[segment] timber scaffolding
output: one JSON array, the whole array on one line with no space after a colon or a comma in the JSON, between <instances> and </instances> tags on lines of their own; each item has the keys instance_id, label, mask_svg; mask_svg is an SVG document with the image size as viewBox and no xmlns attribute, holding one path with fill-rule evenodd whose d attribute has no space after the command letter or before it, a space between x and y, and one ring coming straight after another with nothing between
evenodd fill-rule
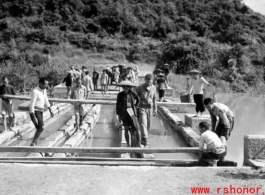
<instances>
[{"instance_id":1,"label":"timber scaffolding","mask_svg":"<svg viewBox=\"0 0 265 195\"><path fill-rule=\"evenodd\" d=\"M165 119L169 121L170 126L174 127L176 131L181 132L184 138L191 147L160 148L133 148L117 147L81 148L74 145L59 147L40 146L36 147L24 146L0 146L0 153L15 152L24 152L32 154L36 153L43 154L74 154L97 153L113 153L117 154L132 153L137 153L149 155L156 153L199 153L198 144L198 135L190 128L184 125L182 121L175 115L171 114L170 110L174 107L173 110L177 110L184 113L190 107L194 107L194 103L164 102L158 102L159 108L159 112ZM69 155L56 155L53 157L42 157L46 155L30 155L26 157L0 157L0 163L31 163L54 164L100 165L109 166L180 166L201 166L197 160L185 159L182 160L145 158L109 158L87 157L66 157ZM77 103L93 105L115 105L117 101L95 100L76 100L53 98L49 98L49 102L70 104ZM21 100L30 100L30 97L20 96L5 95L0 97ZM230 161L219 161L216 166L237 166L237 163Z\"/></svg>"}]
</instances>

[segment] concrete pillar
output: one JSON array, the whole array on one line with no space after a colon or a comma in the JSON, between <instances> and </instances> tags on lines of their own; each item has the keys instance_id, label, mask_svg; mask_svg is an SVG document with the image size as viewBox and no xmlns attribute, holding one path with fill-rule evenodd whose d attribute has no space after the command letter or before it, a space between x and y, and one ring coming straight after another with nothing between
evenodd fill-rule
<instances>
[{"instance_id":1,"label":"concrete pillar","mask_svg":"<svg viewBox=\"0 0 265 195\"><path fill-rule=\"evenodd\" d=\"M198 134L200 134L199 129L198 127L200 122L205 121L209 123L211 126L211 120L210 115L203 115L203 117L194 117L194 114L185 114L185 125L189 126L190 127ZM210 128L211 130L211 127Z\"/></svg>"},{"instance_id":2,"label":"concrete pillar","mask_svg":"<svg viewBox=\"0 0 265 195\"><path fill-rule=\"evenodd\" d=\"M265 135L245 135L244 140L244 164L247 165L252 165L254 164L250 163L251 160L260 159L265 159Z\"/></svg>"}]
</instances>

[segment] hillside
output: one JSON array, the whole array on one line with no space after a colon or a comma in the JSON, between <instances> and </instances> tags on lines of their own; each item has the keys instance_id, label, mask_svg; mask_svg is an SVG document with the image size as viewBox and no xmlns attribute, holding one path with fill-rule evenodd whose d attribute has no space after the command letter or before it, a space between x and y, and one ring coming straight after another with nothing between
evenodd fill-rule
<instances>
[{"instance_id":1,"label":"hillside","mask_svg":"<svg viewBox=\"0 0 265 195\"><path fill-rule=\"evenodd\" d=\"M194 67L202 70L204 74L213 78L216 84L221 80L229 82L232 90L244 92L251 88L258 89L264 87L265 47L265 17L254 12L238 0L122 0L16 0L2 0L0 7L0 53L1 73L8 73L14 76L13 82L18 81L22 87L27 87L40 76L53 75L49 77L55 84L59 82L59 76L72 64L92 66L103 63L125 62L150 64L159 66L168 62L175 73L185 73ZM233 59L237 69L231 70L228 59ZM235 79L231 79L231 71L236 75Z\"/></svg>"}]
</instances>

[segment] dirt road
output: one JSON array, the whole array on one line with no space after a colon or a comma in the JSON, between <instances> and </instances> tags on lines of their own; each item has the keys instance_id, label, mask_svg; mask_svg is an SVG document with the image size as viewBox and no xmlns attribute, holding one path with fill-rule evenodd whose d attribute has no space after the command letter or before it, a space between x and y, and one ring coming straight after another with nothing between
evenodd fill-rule
<instances>
[{"instance_id":1,"label":"dirt road","mask_svg":"<svg viewBox=\"0 0 265 195\"><path fill-rule=\"evenodd\" d=\"M259 188L259 194L265 194L265 174L248 168L215 168L175 168L137 167L116 167L61 165L34 165L12 164L0 164L1 179L0 184L0 194L6 195L13 194L35 194L40 195L45 194L68 195L66 194L76 195L83 194L118 195L120 194L125 195L130 194L134 195L139 194L143 195L146 194L158 195L165 194L179 195L196 194L191 192L191 188L196 187L209 187L211 194L224 194L225 190L240 190L238 187L252 188ZM228 194L233 194L228 191ZM216 192L220 188L218 193Z\"/></svg>"}]
</instances>

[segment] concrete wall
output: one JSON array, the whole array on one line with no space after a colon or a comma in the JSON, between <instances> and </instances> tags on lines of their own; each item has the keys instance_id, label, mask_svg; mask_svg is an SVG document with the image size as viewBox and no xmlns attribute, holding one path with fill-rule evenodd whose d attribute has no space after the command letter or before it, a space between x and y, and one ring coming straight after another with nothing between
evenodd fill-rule
<instances>
[{"instance_id":1,"label":"concrete wall","mask_svg":"<svg viewBox=\"0 0 265 195\"><path fill-rule=\"evenodd\" d=\"M261 159L265 160L265 135L246 135L244 138L244 164L247 165L253 166L253 160L257 159Z\"/></svg>"}]
</instances>

